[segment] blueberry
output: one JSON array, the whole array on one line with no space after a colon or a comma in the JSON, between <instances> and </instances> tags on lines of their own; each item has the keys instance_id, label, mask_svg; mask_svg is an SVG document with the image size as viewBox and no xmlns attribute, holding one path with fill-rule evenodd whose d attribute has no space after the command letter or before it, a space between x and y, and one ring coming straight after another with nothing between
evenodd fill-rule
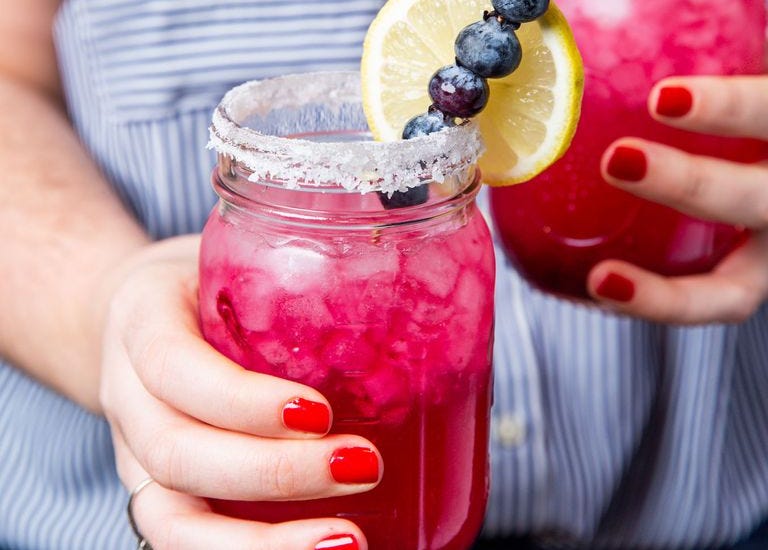
<instances>
[{"instance_id":1,"label":"blueberry","mask_svg":"<svg viewBox=\"0 0 768 550\"><path fill-rule=\"evenodd\" d=\"M464 28L457 37L454 47L457 63L484 78L499 78L511 74L520 64L522 57L521 45L511 25L505 22L501 22L497 17L488 17L487 19L472 24Z\"/></svg>"},{"instance_id":2,"label":"blueberry","mask_svg":"<svg viewBox=\"0 0 768 550\"><path fill-rule=\"evenodd\" d=\"M513 22L529 22L534 20L543 15L547 10L549 6L549 0L492 0L492 4L495 11L504 18Z\"/></svg>"},{"instance_id":3,"label":"blueberry","mask_svg":"<svg viewBox=\"0 0 768 550\"><path fill-rule=\"evenodd\" d=\"M382 205L386 210L419 205L427 202L429 195L428 185L424 184L417 187L411 188L404 192L395 191L390 198L386 193L378 192L378 196Z\"/></svg>"},{"instance_id":4,"label":"blueberry","mask_svg":"<svg viewBox=\"0 0 768 550\"><path fill-rule=\"evenodd\" d=\"M445 115L433 105L428 112L411 118L405 125L402 135L403 139L410 139L430 134L455 125L454 121ZM392 209L423 204L428 200L429 192L427 185L422 185L403 192L395 191L390 198L386 193L378 192L379 199L384 209Z\"/></svg>"},{"instance_id":5,"label":"blueberry","mask_svg":"<svg viewBox=\"0 0 768 550\"><path fill-rule=\"evenodd\" d=\"M451 118L447 117L441 112L435 108L431 108L429 112L413 117L407 122L402 133L402 139L411 139L416 137L428 135L448 127L456 125Z\"/></svg>"},{"instance_id":6,"label":"blueberry","mask_svg":"<svg viewBox=\"0 0 768 550\"><path fill-rule=\"evenodd\" d=\"M488 85L485 79L466 68L454 64L446 66L438 70L432 77L429 83L429 94L437 108L448 116L466 118L472 117L481 111L487 104L489 93Z\"/></svg>"}]
</instances>

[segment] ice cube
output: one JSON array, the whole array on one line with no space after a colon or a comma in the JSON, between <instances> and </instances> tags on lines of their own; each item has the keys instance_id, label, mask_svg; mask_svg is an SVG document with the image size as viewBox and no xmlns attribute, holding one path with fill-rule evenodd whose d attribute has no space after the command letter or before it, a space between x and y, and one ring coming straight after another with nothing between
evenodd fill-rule
<instances>
[{"instance_id":1,"label":"ice cube","mask_svg":"<svg viewBox=\"0 0 768 550\"><path fill-rule=\"evenodd\" d=\"M431 294L440 298L444 298L448 296L453 288L459 271L459 265L450 255L444 247L432 246L427 245L405 259L404 272L406 276L422 283Z\"/></svg>"},{"instance_id":2,"label":"ice cube","mask_svg":"<svg viewBox=\"0 0 768 550\"><path fill-rule=\"evenodd\" d=\"M431 300L425 295L424 299L416 301L411 314L414 321L423 327L431 327L443 324L453 315L455 309L452 303L448 303L444 300L439 301Z\"/></svg>"},{"instance_id":3,"label":"ice cube","mask_svg":"<svg viewBox=\"0 0 768 550\"><path fill-rule=\"evenodd\" d=\"M394 273L387 272L374 275L368 279L356 293L346 292L346 302L351 307L353 312L351 318L357 318L368 323L382 323L388 318L390 309L395 306L397 296Z\"/></svg>"},{"instance_id":4,"label":"ice cube","mask_svg":"<svg viewBox=\"0 0 768 550\"><path fill-rule=\"evenodd\" d=\"M480 277L471 271L465 270L459 279L455 293L456 313L447 321L446 336L444 340L436 340L431 349L431 353L444 356L447 365L454 369L464 369L472 362L479 346L490 335L493 315L490 298L490 290Z\"/></svg>"},{"instance_id":5,"label":"ice cube","mask_svg":"<svg viewBox=\"0 0 768 550\"><path fill-rule=\"evenodd\" d=\"M333 317L324 302L322 296L309 294L304 296L292 297L283 300L280 306L281 311L286 321L291 322L300 327L314 327L320 329L328 327L333 324Z\"/></svg>"},{"instance_id":6,"label":"ice cube","mask_svg":"<svg viewBox=\"0 0 768 550\"><path fill-rule=\"evenodd\" d=\"M341 280L364 280L379 274L396 272L399 268L399 253L395 248L373 247L366 248L363 254L357 254L344 258L338 262L338 266Z\"/></svg>"},{"instance_id":7,"label":"ice cube","mask_svg":"<svg viewBox=\"0 0 768 550\"><path fill-rule=\"evenodd\" d=\"M586 18L595 19L606 25L612 25L617 24L632 14L632 0L580 0L576 7Z\"/></svg>"},{"instance_id":8,"label":"ice cube","mask_svg":"<svg viewBox=\"0 0 768 550\"><path fill-rule=\"evenodd\" d=\"M412 401L411 382L408 375L401 370L393 367L385 366L366 376L361 378L359 383L352 387L354 405L361 415L368 418L377 418L384 422L391 423L401 423L410 410Z\"/></svg>"},{"instance_id":9,"label":"ice cube","mask_svg":"<svg viewBox=\"0 0 768 550\"><path fill-rule=\"evenodd\" d=\"M282 375L286 378L317 388L326 380L329 375L330 369L320 361L318 357L309 350L298 346L290 349L291 353L288 361L283 366Z\"/></svg>"},{"instance_id":10,"label":"ice cube","mask_svg":"<svg viewBox=\"0 0 768 550\"><path fill-rule=\"evenodd\" d=\"M469 269L464 269L460 275L454 295L454 303L456 306L457 314L463 316L465 323L471 326L475 326L482 314L484 309L489 307L489 299L491 292L489 285L485 284L477 274Z\"/></svg>"},{"instance_id":11,"label":"ice cube","mask_svg":"<svg viewBox=\"0 0 768 550\"><path fill-rule=\"evenodd\" d=\"M235 277L231 284L231 294L234 308L238 314L238 319L242 327L250 331L259 332L267 331L273 326L275 311L275 303L278 291L274 286L268 273L258 270L247 270Z\"/></svg>"},{"instance_id":12,"label":"ice cube","mask_svg":"<svg viewBox=\"0 0 768 550\"><path fill-rule=\"evenodd\" d=\"M322 340L324 332L335 324L334 318L320 295L311 295L287 298L278 303L277 321L275 330L290 349L298 344L304 347L317 347Z\"/></svg>"},{"instance_id":13,"label":"ice cube","mask_svg":"<svg viewBox=\"0 0 768 550\"><path fill-rule=\"evenodd\" d=\"M265 361L274 366L281 366L288 362L291 356L289 349L278 341L274 340L265 340L256 344L257 351L261 354Z\"/></svg>"},{"instance_id":14,"label":"ice cube","mask_svg":"<svg viewBox=\"0 0 768 550\"><path fill-rule=\"evenodd\" d=\"M366 372L375 367L377 351L366 339L366 327L361 325L336 328L328 333L320 354L320 360L325 364L343 372Z\"/></svg>"},{"instance_id":15,"label":"ice cube","mask_svg":"<svg viewBox=\"0 0 768 550\"><path fill-rule=\"evenodd\" d=\"M276 284L293 294L301 294L330 282L329 259L324 255L308 246L301 246L296 242L291 245L286 245L276 249L269 249L262 252L259 257L260 265L272 277Z\"/></svg>"}]
</instances>

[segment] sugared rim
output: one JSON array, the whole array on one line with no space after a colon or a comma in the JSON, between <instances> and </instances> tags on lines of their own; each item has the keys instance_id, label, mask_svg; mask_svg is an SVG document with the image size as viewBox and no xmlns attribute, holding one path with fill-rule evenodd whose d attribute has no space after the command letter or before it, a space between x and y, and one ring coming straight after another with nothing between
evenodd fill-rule
<instances>
[{"instance_id":1,"label":"sugared rim","mask_svg":"<svg viewBox=\"0 0 768 550\"><path fill-rule=\"evenodd\" d=\"M249 171L249 180L279 182L289 188L340 186L348 190L362 192L379 191L386 192L403 191L430 181L440 182L465 172L475 164L483 149L478 129L472 122L414 139L389 142L360 141L327 143L269 135L241 125L249 116L266 114L275 109L297 107L319 102L331 110L361 105L360 76L358 72L314 72L246 82L230 90L214 111L208 148L230 157Z\"/></svg>"}]
</instances>

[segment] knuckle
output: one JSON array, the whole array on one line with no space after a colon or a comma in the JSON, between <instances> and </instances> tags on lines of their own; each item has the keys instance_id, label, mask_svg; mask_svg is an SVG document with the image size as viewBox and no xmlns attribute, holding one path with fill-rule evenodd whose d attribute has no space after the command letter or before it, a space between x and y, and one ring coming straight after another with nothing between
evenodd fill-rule
<instances>
[{"instance_id":1,"label":"knuckle","mask_svg":"<svg viewBox=\"0 0 768 550\"><path fill-rule=\"evenodd\" d=\"M727 86L719 96L715 107L712 112L713 120L719 120L742 121L747 120L749 115L747 106L751 104L746 94L746 90L741 86Z\"/></svg>"},{"instance_id":2,"label":"knuckle","mask_svg":"<svg viewBox=\"0 0 768 550\"><path fill-rule=\"evenodd\" d=\"M164 487L174 490L183 490L188 488L187 470L184 459L186 455L179 437L169 435L161 431L156 433L147 440L143 454L144 460L143 466L154 479Z\"/></svg>"},{"instance_id":3,"label":"knuckle","mask_svg":"<svg viewBox=\"0 0 768 550\"><path fill-rule=\"evenodd\" d=\"M173 389L176 379L174 368L175 364L173 360L174 354L181 344L176 337L161 333L146 335L144 340L138 343L133 354L133 363L139 373L141 373L142 383L154 396L163 396Z\"/></svg>"},{"instance_id":4,"label":"knuckle","mask_svg":"<svg viewBox=\"0 0 768 550\"><path fill-rule=\"evenodd\" d=\"M270 526L265 530L263 539L255 543L247 550L283 550L285 547L285 540L280 535L280 531L274 526Z\"/></svg>"},{"instance_id":5,"label":"knuckle","mask_svg":"<svg viewBox=\"0 0 768 550\"><path fill-rule=\"evenodd\" d=\"M705 193L707 180L706 173L702 166L702 163L694 159L688 159L685 161L684 180L680 188L680 194L679 199L686 202L698 202Z\"/></svg>"},{"instance_id":6,"label":"knuckle","mask_svg":"<svg viewBox=\"0 0 768 550\"><path fill-rule=\"evenodd\" d=\"M757 212L757 216L755 222L755 227L758 229L768 228L768 192L762 193L760 198L758 202ZM764 175L768 176L768 173Z\"/></svg>"},{"instance_id":7,"label":"knuckle","mask_svg":"<svg viewBox=\"0 0 768 550\"><path fill-rule=\"evenodd\" d=\"M161 550L183 550L185 547L183 532L184 532L180 522L174 518L170 518L166 521L160 522L156 533L151 537L147 537L154 549Z\"/></svg>"},{"instance_id":8,"label":"knuckle","mask_svg":"<svg viewBox=\"0 0 768 550\"><path fill-rule=\"evenodd\" d=\"M291 459L287 456L281 454L278 458L275 470L275 477L274 484L276 492L279 498L289 498L293 496L297 493L297 489L299 485L297 477L297 472Z\"/></svg>"},{"instance_id":9,"label":"knuckle","mask_svg":"<svg viewBox=\"0 0 768 550\"><path fill-rule=\"evenodd\" d=\"M107 318L120 330L125 334L127 328L138 326L142 326L146 321L146 316L139 305L144 301L140 299L144 297L145 291L141 282L141 278L133 274L127 276L115 290L107 304Z\"/></svg>"},{"instance_id":10,"label":"knuckle","mask_svg":"<svg viewBox=\"0 0 768 550\"><path fill-rule=\"evenodd\" d=\"M276 500L287 500L297 496L300 485L298 481L298 472L292 459L284 453L280 453L268 464L263 468L261 477L262 481L262 489L269 494Z\"/></svg>"},{"instance_id":11,"label":"knuckle","mask_svg":"<svg viewBox=\"0 0 768 550\"><path fill-rule=\"evenodd\" d=\"M252 414L254 404L252 389L250 385L243 383L232 383L226 382L221 384L219 391L219 404L220 414L225 418L235 419Z\"/></svg>"},{"instance_id":12,"label":"knuckle","mask_svg":"<svg viewBox=\"0 0 768 550\"><path fill-rule=\"evenodd\" d=\"M681 324L685 325L696 324L700 316L699 305L701 300L685 283L681 283L673 279L670 284L662 299L653 304L653 313L650 317L656 321L665 324Z\"/></svg>"},{"instance_id":13,"label":"knuckle","mask_svg":"<svg viewBox=\"0 0 768 550\"><path fill-rule=\"evenodd\" d=\"M750 289L743 286L736 286L732 292L732 297L730 301L731 307L725 321L732 323L743 323L753 316L757 311L760 301L755 297L755 293Z\"/></svg>"}]
</instances>

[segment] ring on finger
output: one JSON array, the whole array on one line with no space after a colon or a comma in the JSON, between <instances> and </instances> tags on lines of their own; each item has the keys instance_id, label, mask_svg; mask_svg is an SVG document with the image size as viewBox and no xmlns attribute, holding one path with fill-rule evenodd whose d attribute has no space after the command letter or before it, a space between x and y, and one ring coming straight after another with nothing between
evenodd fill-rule
<instances>
[{"instance_id":1,"label":"ring on finger","mask_svg":"<svg viewBox=\"0 0 768 550\"><path fill-rule=\"evenodd\" d=\"M133 532L138 539L137 550L152 550L151 545L141 533L136 523L133 511L133 504L138 494L156 480L148 477L143 480L130 492L127 507L127 512L129 523Z\"/></svg>"}]
</instances>

